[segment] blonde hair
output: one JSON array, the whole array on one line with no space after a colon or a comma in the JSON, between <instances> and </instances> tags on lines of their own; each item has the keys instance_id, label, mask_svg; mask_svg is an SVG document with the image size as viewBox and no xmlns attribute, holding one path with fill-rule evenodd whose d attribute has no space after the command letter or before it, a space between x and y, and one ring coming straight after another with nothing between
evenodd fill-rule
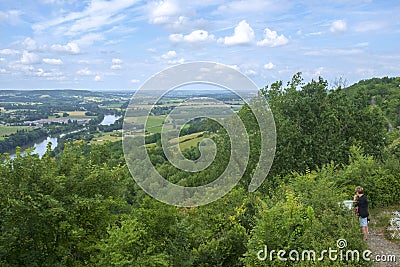
<instances>
[{"instance_id":1,"label":"blonde hair","mask_svg":"<svg viewBox=\"0 0 400 267\"><path fill-rule=\"evenodd\" d=\"M363 187L359 186L357 186L356 189L355 189L358 194L363 194L364 192L364 191Z\"/></svg>"}]
</instances>

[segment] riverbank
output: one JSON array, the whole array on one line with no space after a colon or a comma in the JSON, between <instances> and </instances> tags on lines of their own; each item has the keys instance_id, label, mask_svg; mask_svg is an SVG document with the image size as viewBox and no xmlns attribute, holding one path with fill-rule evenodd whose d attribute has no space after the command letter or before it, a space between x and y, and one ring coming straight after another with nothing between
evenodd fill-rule
<instances>
[{"instance_id":1,"label":"riverbank","mask_svg":"<svg viewBox=\"0 0 400 267\"><path fill-rule=\"evenodd\" d=\"M39 142L34 142L36 143L31 144L21 147L21 154L24 155L24 151L25 153L26 149L34 147L32 153L34 154L38 154L40 158L41 157L46 153L48 144L51 143L51 150L53 150L57 147L58 143L58 137L52 137L48 136L48 137ZM10 156L10 158L15 158L16 156L16 150L13 151L7 154L11 155Z\"/></svg>"},{"instance_id":2,"label":"riverbank","mask_svg":"<svg viewBox=\"0 0 400 267\"><path fill-rule=\"evenodd\" d=\"M34 141L28 143L24 145L20 146L22 152L29 148L33 148L33 154L37 154L41 157L46 153L47 147L50 142L51 144L51 149L54 150L58 146L60 142L60 138L66 137L89 129L85 127L80 129L79 129L62 133L55 135L51 135L40 138ZM97 125L108 126L113 125L117 120L121 118L121 116L111 115L105 115L102 121ZM7 152L13 159L16 155L16 149Z\"/></svg>"}]
</instances>

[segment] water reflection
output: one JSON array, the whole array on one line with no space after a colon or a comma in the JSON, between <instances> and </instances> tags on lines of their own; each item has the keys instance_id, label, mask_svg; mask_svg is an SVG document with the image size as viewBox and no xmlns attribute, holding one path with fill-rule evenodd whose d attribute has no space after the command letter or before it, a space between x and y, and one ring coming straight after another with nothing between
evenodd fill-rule
<instances>
[{"instance_id":1,"label":"water reflection","mask_svg":"<svg viewBox=\"0 0 400 267\"><path fill-rule=\"evenodd\" d=\"M102 125L111 125L115 123L115 121L119 119L120 118L121 118L120 116L112 115L105 115L103 121L99 124Z\"/></svg>"},{"instance_id":2,"label":"water reflection","mask_svg":"<svg viewBox=\"0 0 400 267\"><path fill-rule=\"evenodd\" d=\"M36 143L34 143L33 148L34 146L33 154L39 154L40 158L41 157L45 154L47 147L47 146L51 141L51 148L52 150L55 149L58 143L57 137L47 137L47 138L40 142ZM16 154L14 153L10 155L11 158L15 158ZM33 145L29 145L24 148L20 149L22 150L32 146ZM24 153L25 152L21 152L22 156Z\"/></svg>"}]
</instances>

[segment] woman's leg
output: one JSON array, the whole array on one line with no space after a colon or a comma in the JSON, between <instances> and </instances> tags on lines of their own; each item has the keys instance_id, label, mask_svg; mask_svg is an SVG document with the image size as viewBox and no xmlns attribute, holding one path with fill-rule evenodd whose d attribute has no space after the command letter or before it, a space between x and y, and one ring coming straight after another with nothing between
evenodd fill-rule
<instances>
[{"instance_id":1,"label":"woman's leg","mask_svg":"<svg viewBox=\"0 0 400 267\"><path fill-rule=\"evenodd\" d=\"M364 226L363 225L362 230L364 237L363 239L365 240L363 241L367 240L368 236L368 226Z\"/></svg>"},{"instance_id":2,"label":"woman's leg","mask_svg":"<svg viewBox=\"0 0 400 267\"><path fill-rule=\"evenodd\" d=\"M364 235L363 239L366 240L367 240L368 236L368 218L362 218L360 217L359 219L361 228L362 228L363 235Z\"/></svg>"}]
</instances>

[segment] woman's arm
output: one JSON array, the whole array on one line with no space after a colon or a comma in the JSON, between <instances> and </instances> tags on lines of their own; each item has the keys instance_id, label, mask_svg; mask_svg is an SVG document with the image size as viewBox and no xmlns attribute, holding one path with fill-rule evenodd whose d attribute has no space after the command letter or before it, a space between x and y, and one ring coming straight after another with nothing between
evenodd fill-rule
<instances>
[{"instance_id":1,"label":"woman's arm","mask_svg":"<svg viewBox=\"0 0 400 267\"><path fill-rule=\"evenodd\" d=\"M357 195L354 195L353 200L354 206L357 207L358 206L358 202Z\"/></svg>"}]
</instances>

